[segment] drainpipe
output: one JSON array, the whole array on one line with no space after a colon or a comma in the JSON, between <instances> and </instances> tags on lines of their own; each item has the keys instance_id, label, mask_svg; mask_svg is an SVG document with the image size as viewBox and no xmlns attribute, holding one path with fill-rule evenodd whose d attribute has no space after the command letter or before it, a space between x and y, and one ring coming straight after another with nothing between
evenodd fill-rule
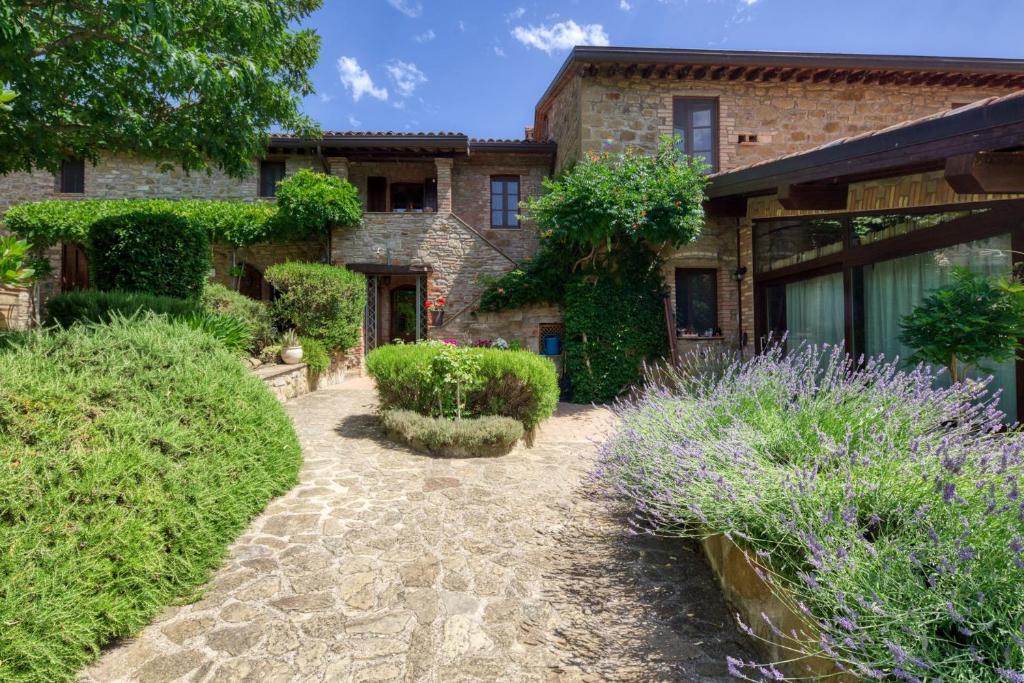
<instances>
[{"instance_id":1,"label":"drainpipe","mask_svg":"<svg viewBox=\"0 0 1024 683\"><path fill-rule=\"evenodd\" d=\"M740 219L736 217L735 221L737 266L734 276L737 288L737 349L741 351L745 345L745 334L743 328L742 308L743 293L742 282L747 269L741 265L741 244Z\"/></svg>"}]
</instances>

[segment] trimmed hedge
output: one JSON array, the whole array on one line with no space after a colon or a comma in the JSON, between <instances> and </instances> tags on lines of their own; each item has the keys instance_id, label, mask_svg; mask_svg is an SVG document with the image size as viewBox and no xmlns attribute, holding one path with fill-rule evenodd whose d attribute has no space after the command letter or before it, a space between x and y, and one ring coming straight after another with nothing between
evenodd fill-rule
<instances>
[{"instance_id":1,"label":"trimmed hedge","mask_svg":"<svg viewBox=\"0 0 1024 683\"><path fill-rule=\"evenodd\" d=\"M345 351L357 345L366 303L366 281L363 275L338 266L319 263L299 262L287 262L269 266L263 275L279 292L273 306L274 315L288 327L294 328L300 336L308 337L321 341L329 351Z\"/></svg>"},{"instance_id":2,"label":"trimmed hedge","mask_svg":"<svg viewBox=\"0 0 1024 683\"><path fill-rule=\"evenodd\" d=\"M88 243L92 224L111 216L140 212L146 213L165 212L173 213L207 233L210 242L244 245L290 237L277 220L277 207L270 203L254 202L202 200L135 199L113 200L88 199L79 201L51 200L18 204L11 207L4 214L3 221L7 230L27 240L38 248L62 242Z\"/></svg>"},{"instance_id":3,"label":"trimmed hedge","mask_svg":"<svg viewBox=\"0 0 1024 683\"><path fill-rule=\"evenodd\" d=\"M265 386L213 340L183 325L152 316L143 320L33 334L25 343L0 354L0 495L0 621L0 681L70 680L107 642L136 633L165 606L189 598L219 564L227 547L271 498L294 486L301 461L300 447L288 416Z\"/></svg>"},{"instance_id":4,"label":"trimmed hedge","mask_svg":"<svg viewBox=\"0 0 1024 683\"><path fill-rule=\"evenodd\" d=\"M131 213L107 217L94 223L90 231L88 250L91 278L97 289L131 291L185 298L201 294L211 266L210 246L206 231L169 211L137 211Z\"/></svg>"},{"instance_id":5,"label":"trimmed hedge","mask_svg":"<svg viewBox=\"0 0 1024 683\"><path fill-rule=\"evenodd\" d=\"M200 314L203 310L199 300L154 295L136 292L84 290L59 294L49 299L46 305L48 326L70 327L76 323L108 323L116 316L131 317L138 313L147 311L180 319Z\"/></svg>"},{"instance_id":6,"label":"trimmed hedge","mask_svg":"<svg viewBox=\"0 0 1024 683\"><path fill-rule=\"evenodd\" d=\"M381 417L385 430L414 448L436 455L450 457L467 457L500 455L508 452L525 434L522 423L512 418L501 416L486 416L453 420L441 417L431 417L407 410L384 410Z\"/></svg>"},{"instance_id":7,"label":"trimmed hedge","mask_svg":"<svg viewBox=\"0 0 1024 683\"><path fill-rule=\"evenodd\" d=\"M488 348L473 348L464 350L472 355L477 363L479 376L466 396L466 405L471 415L501 415L519 420L528 431L555 412L559 395L557 375L552 361L528 351L517 351ZM366 358L367 371L375 381L382 409L409 410L426 415L436 414L438 403L450 399L441 379L433 375L430 362L444 347L438 343L421 343L413 345L386 345L373 350Z\"/></svg>"}]
</instances>

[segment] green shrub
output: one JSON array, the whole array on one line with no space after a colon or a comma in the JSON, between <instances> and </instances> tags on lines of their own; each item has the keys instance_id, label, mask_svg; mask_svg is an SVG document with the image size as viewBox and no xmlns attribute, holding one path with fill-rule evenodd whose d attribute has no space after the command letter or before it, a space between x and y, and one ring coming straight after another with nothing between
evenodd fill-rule
<instances>
[{"instance_id":1,"label":"green shrub","mask_svg":"<svg viewBox=\"0 0 1024 683\"><path fill-rule=\"evenodd\" d=\"M0 352L4 352L18 347L27 341L34 332L30 332L17 330L2 329L0 332Z\"/></svg>"},{"instance_id":2,"label":"green shrub","mask_svg":"<svg viewBox=\"0 0 1024 683\"><path fill-rule=\"evenodd\" d=\"M33 335L24 345L0 355L0 586L0 681L70 681L106 642L135 633L168 605L189 598L221 562L226 547L271 498L294 486L301 461L300 447L288 417L266 387L212 339L181 324L149 316L146 320L84 327Z\"/></svg>"},{"instance_id":3,"label":"green shrub","mask_svg":"<svg viewBox=\"0 0 1024 683\"><path fill-rule=\"evenodd\" d=\"M46 304L47 314L47 325L69 327L76 323L105 323L110 321L115 314L125 317L133 317L136 313L149 311L175 318L184 318L200 313L202 309L200 303L195 300L133 292L87 290L60 294L49 299Z\"/></svg>"},{"instance_id":4,"label":"green shrub","mask_svg":"<svg viewBox=\"0 0 1024 683\"><path fill-rule=\"evenodd\" d=\"M209 239L203 230L170 212L156 211L137 211L132 213L108 217L94 223L91 228L88 249L91 277L96 288L107 291L112 290L134 291L186 298L200 295L211 266Z\"/></svg>"},{"instance_id":5,"label":"green shrub","mask_svg":"<svg viewBox=\"0 0 1024 683\"><path fill-rule=\"evenodd\" d=\"M474 358L477 368L465 397L465 405L470 415L501 415L519 420L528 431L553 414L559 395L557 375L552 361L527 351L516 351L487 348L474 348L463 350ZM444 350L444 345L436 342L411 345L387 345L373 350L366 358L368 372L375 382L382 408L410 410L427 415L438 416L455 415L454 393L435 373L434 359Z\"/></svg>"},{"instance_id":6,"label":"green shrub","mask_svg":"<svg viewBox=\"0 0 1024 683\"><path fill-rule=\"evenodd\" d=\"M292 230L297 237L314 238L325 236L333 226L347 227L358 224L362 216L362 205L356 190L349 182L338 177L306 169L302 169L280 181L275 194L279 215L278 219L292 226Z\"/></svg>"},{"instance_id":7,"label":"green shrub","mask_svg":"<svg viewBox=\"0 0 1024 683\"><path fill-rule=\"evenodd\" d=\"M324 345L318 340L308 337L301 337L299 341L303 351L303 355L302 362L306 364L310 371L315 375L319 375L325 372L330 368L331 362L330 355Z\"/></svg>"},{"instance_id":8,"label":"green shrub","mask_svg":"<svg viewBox=\"0 0 1024 683\"><path fill-rule=\"evenodd\" d=\"M267 267L264 277L280 292L272 307L276 317L301 335L321 341L329 351L345 351L355 346L358 342L366 301L366 281L364 276L341 267L318 263L288 262Z\"/></svg>"},{"instance_id":9,"label":"green shrub","mask_svg":"<svg viewBox=\"0 0 1024 683\"><path fill-rule=\"evenodd\" d=\"M191 328L209 335L221 343L224 347L237 354L247 353L252 345L252 336L246 324L239 319L208 312L202 312L182 319Z\"/></svg>"},{"instance_id":10,"label":"green shrub","mask_svg":"<svg viewBox=\"0 0 1024 683\"><path fill-rule=\"evenodd\" d=\"M201 299L203 309L213 313L237 319L245 324L252 339L250 350L255 354L275 340L276 334L269 306L230 289L218 283L207 282L204 287Z\"/></svg>"},{"instance_id":11,"label":"green shrub","mask_svg":"<svg viewBox=\"0 0 1024 683\"><path fill-rule=\"evenodd\" d=\"M438 455L453 456L485 456L506 453L524 434L523 426L517 419L501 416L485 416L455 420L422 415L416 412L407 410L383 410L381 416L383 425L386 431L417 449Z\"/></svg>"}]
</instances>

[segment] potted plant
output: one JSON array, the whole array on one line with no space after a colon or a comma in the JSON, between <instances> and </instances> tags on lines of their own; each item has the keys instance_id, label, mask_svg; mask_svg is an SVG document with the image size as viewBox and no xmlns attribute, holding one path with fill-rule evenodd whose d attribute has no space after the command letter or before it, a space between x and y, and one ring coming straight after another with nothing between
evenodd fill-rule
<instances>
[{"instance_id":1,"label":"potted plant","mask_svg":"<svg viewBox=\"0 0 1024 683\"><path fill-rule=\"evenodd\" d=\"M303 359L303 350L297 334L294 330L288 330L281 336L281 350L280 354L282 362L286 364L298 364Z\"/></svg>"},{"instance_id":2,"label":"potted plant","mask_svg":"<svg viewBox=\"0 0 1024 683\"><path fill-rule=\"evenodd\" d=\"M443 326L445 303L445 297L437 297L434 301L428 300L424 301L424 307L429 311L431 318L431 325L435 327Z\"/></svg>"}]
</instances>

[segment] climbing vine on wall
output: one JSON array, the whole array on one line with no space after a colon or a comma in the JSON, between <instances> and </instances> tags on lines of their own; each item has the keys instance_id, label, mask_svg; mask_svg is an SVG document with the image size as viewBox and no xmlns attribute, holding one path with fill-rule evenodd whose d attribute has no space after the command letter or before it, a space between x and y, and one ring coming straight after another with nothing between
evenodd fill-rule
<instances>
[{"instance_id":1,"label":"climbing vine on wall","mask_svg":"<svg viewBox=\"0 0 1024 683\"><path fill-rule=\"evenodd\" d=\"M697 237L703 224L704 164L684 157L670 138L664 138L653 156L634 151L618 154L592 154L557 178L545 180L545 194L526 202L526 216L537 224L541 243L537 254L513 271L488 283L480 305L483 310L499 310L542 302L562 305L565 315L565 367L573 387L574 401L609 401L640 379L642 362L662 356L667 349L661 299L665 289L660 275L661 250L689 243Z\"/></svg>"}]
</instances>

